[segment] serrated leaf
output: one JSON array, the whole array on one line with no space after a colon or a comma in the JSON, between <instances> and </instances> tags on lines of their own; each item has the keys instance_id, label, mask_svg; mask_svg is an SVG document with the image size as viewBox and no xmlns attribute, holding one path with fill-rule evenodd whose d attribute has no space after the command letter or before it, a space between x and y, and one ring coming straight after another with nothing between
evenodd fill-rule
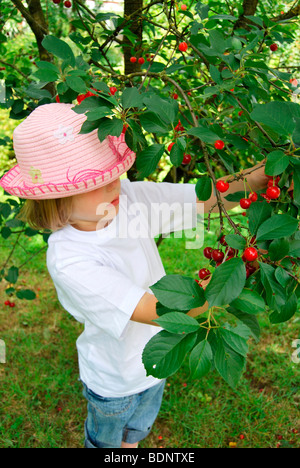
<instances>
[{"instance_id":1,"label":"serrated leaf","mask_svg":"<svg viewBox=\"0 0 300 468\"><path fill-rule=\"evenodd\" d=\"M207 340L203 340L195 346L191 352L189 360L189 365L191 374L191 378L199 379L206 375L211 370L213 357L211 346Z\"/></svg>"},{"instance_id":2,"label":"serrated leaf","mask_svg":"<svg viewBox=\"0 0 300 468\"><path fill-rule=\"evenodd\" d=\"M200 201L206 201L211 197L212 191L212 183L211 178L207 176L204 176L198 179L196 184L195 189L197 196Z\"/></svg>"},{"instance_id":3,"label":"serrated leaf","mask_svg":"<svg viewBox=\"0 0 300 468\"><path fill-rule=\"evenodd\" d=\"M225 236L225 240L229 246L235 249L240 250L244 249L246 245L246 240L242 236L235 234L229 234Z\"/></svg>"},{"instance_id":4,"label":"serrated leaf","mask_svg":"<svg viewBox=\"0 0 300 468\"><path fill-rule=\"evenodd\" d=\"M229 346L237 353L243 356L244 357L246 357L248 352L248 345L246 339L242 336L237 333L235 329L233 329L221 328L223 327L219 328L219 333L227 344Z\"/></svg>"},{"instance_id":5,"label":"serrated leaf","mask_svg":"<svg viewBox=\"0 0 300 468\"><path fill-rule=\"evenodd\" d=\"M291 135L295 128L295 122L292 117L290 107L288 102L280 101L272 101L266 104L261 104L257 105L250 115L253 120L264 124L271 128L276 132L282 136L287 135Z\"/></svg>"},{"instance_id":6,"label":"serrated leaf","mask_svg":"<svg viewBox=\"0 0 300 468\"><path fill-rule=\"evenodd\" d=\"M256 237L257 241L268 240L276 239L281 237L290 236L296 232L298 228L298 220L289 215L285 214L275 214L270 218L263 222L259 227L257 231Z\"/></svg>"},{"instance_id":7,"label":"serrated leaf","mask_svg":"<svg viewBox=\"0 0 300 468\"><path fill-rule=\"evenodd\" d=\"M138 172L139 178L144 178L148 176L154 172L164 152L165 147L161 144L154 144L147 147L142 151L137 154L136 165Z\"/></svg>"},{"instance_id":8,"label":"serrated leaf","mask_svg":"<svg viewBox=\"0 0 300 468\"><path fill-rule=\"evenodd\" d=\"M244 369L246 361L244 357L240 354L236 353L222 338L223 337L218 336L217 348L214 356L214 360L215 366L217 370L222 377L232 388L236 388Z\"/></svg>"},{"instance_id":9,"label":"serrated leaf","mask_svg":"<svg viewBox=\"0 0 300 468\"><path fill-rule=\"evenodd\" d=\"M75 67L75 57L72 50L68 44L64 41L54 36L48 35L46 36L45 36L42 42L42 46L51 53L56 56L64 60L68 60L71 66Z\"/></svg>"},{"instance_id":10,"label":"serrated leaf","mask_svg":"<svg viewBox=\"0 0 300 468\"><path fill-rule=\"evenodd\" d=\"M264 300L256 291L252 291L248 289L244 288L238 298L231 302L231 305L237 309L249 314L256 314L264 312L266 304Z\"/></svg>"},{"instance_id":11,"label":"serrated leaf","mask_svg":"<svg viewBox=\"0 0 300 468\"><path fill-rule=\"evenodd\" d=\"M267 155L267 159L265 167L265 173L271 176L275 176L281 174L282 174L289 164L289 158L283 151L277 150L272 152Z\"/></svg>"},{"instance_id":12,"label":"serrated leaf","mask_svg":"<svg viewBox=\"0 0 300 468\"><path fill-rule=\"evenodd\" d=\"M108 136L114 136L118 137L121 135L123 128L123 121L114 117L112 118L104 118L100 120L100 123L98 127L98 137L101 143Z\"/></svg>"},{"instance_id":13,"label":"serrated leaf","mask_svg":"<svg viewBox=\"0 0 300 468\"><path fill-rule=\"evenodd\" d=\"M160 379L166 378L175 373L181 366L187 353L191 350L195 343L197 337L197 333L184 335L172 334L164 330L155 335L146 345L142 354L142 360L148 377L150 375Z\"/></svg>"},{"instance_id":14,"label":"serrated leaf","mask_svg":"<svg viewBox=\"0 0 300 468\"><path fill-rule=\"evenodd\" d=\"M181 312L172 312L164 314L161 318L154 320L157 324L166 330L172 333L188 334L199 330L199 325L196 319L185 314Z\"/></svg>"},{"instance_id":15,"label":"serrated leaf","mask_svg":"<svg viewBox=\"0 0 300 468\"><path fill-rule=\"evenodd\" d=\"M246 272L244 263L241 258L233 258L226 261L216 268L208 285L205 290L205 296L209 304L209 307L216 306L223 306L230 303L240 295L245 284L246 278Z\"/></svg>"},{"instance_id":16,"label":"serrated leaf","mask_svg":"<svg viewBox=\"0 0 300 468\"><path fill-rule=\"evenodd\" d=\"M251 204L248 210L247 209L249 224L249 228L252 235L255 235L258 229L262 223L271 217L273 211L271 206L266 202L265 201L261 202L257 201L257 202Z\"/></svg>"},{"instance_id":17,"label":"serrated leaf","mask_svg":"<svg viewBox=\"0 0 300 468\"><path fill-rule=\"evenodd\" d=\"M124 109L127 109L135 107L139 108L143 106L143 103L142 96L139 92L137 88L133 87L129 88L125 88L121 97L121 102Z\"/></svg>"},{"instance_id":18,"label":"serrated leaf","mask_svg":"<svg viewBox=\"0 0 300 468\"><path fill-rule=\"evenodd\" d=\"M243 312L240 310L235 308L231 305L228 309L227 307L228 312L232 314L246 326L247 326L254 339L258 342L260 338L260 328L259 323L255 315L250 314Z\"/></svg>"},{"instance_id":19,"label":"serrated leaf","mask_svg":"<svg viewBox=\"0 0 300 468\"><path fill-rule=\"evenodd\" d=\"M297 310L297 297L295 293L293 293L288 299L286 303L281 306L279 311L274 311L274 312L270 314L269 319L272 324L281 323L288 321L293 317Z\"/></svg>"},{"instance_id":20,"label":"serrated leaf","mask_svg":"<svg viewBox=\"0 0 300 468\"><path fill-rule=\"evenodd\" d=\"M83 79L77 76L73 76L67 75L66 78L66 82L69 87L73 90L81 94L85 93L86 91L86 84Z\"/></svg>"},{"instance_id":21,"label":"serrated leaf","mask_svg":"<svg viewBox=\"0 0 300 468\"><path fill-rule=\"evenodd\" d=\"M177 275L166 275L153 285L150 288L160 303L165 306L176 311L180 310L185 311L202 306L205 302L204 292L195 281L194 279L188 277Z\"/></svg>"}]
</instances>

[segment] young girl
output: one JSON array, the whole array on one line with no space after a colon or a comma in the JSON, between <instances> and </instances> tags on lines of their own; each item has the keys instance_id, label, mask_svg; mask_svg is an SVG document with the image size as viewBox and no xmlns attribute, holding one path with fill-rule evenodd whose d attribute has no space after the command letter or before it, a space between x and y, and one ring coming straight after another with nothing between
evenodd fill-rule
<instances>
[{"instance_id":1,"label":"young girl","mask_svg":"<svg viewBox=\"0 0 300 468\"><path fill-rule=\"evenodd\" d=\"M153 237L159 234L195 228L197 219L197 203L201 203L196 197L194 185L130 181L120 178L134 163L135 155L126 145L124 137L108 137L100 144L96 130L88 134L79 133L86 116L73 112L71 104L52 103L38 107L14 130L13 141L18 164L5 174L0 184L10 194L27 199L22 214L33 228L50 229L52 233L48 240L47 265L62 306L80 322L84 324L84 331L77 340L80 376L88 403L88 414L85 424L85 448L133 448L148 435L160 409L165 381L146 375L141 357L145 344L161 329L152 321L157 318L156 309L157 300L149 287L166 275ZM264 188L268 181L262 167L247 177L253 190ZM231 183L227 193L243 190L243 181ZM206 302L202 307L190 310L189 315L197 316L209 308ZM214 205L215 199L214 195L204 205L205 213ZM177 206L176 215L172 210L160 212L163 206ZM236 205L223 200L227 210Z\"/></svg>"}]
</instances>

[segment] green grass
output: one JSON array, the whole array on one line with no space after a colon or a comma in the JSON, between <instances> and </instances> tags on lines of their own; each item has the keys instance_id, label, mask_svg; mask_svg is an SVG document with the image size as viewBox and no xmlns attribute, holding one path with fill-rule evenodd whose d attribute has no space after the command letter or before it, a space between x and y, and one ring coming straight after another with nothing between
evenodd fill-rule
<instances>
[{"instance_id":1,"label":"green grass","mask_svg":"<svg viewBox=\"0 0 300 468\"><path fill-rule=\"evenodd\" d=\"M77 355L75 341L83 328L59 305L54 287L45 265L45 251L41 251L21 271L19 286L33 288L39 296L34 301L16 300L16 307L12 309L3 305L7 297L4 291L7 285L3 280L0 284L0 338L6 342L7 364L0 364L0 385L1 393L0 416L0 448L83 448L83 427L86 414L86 405L78 375ZM141 442L140 447L209 448L225 448L236 443L239 448L260 448L275 447L279 442L281 447L300 448L299 393L300 365L292 362L292 341L299 337L299 318L283 324L270 326L265 316L261 319L262 335L259 345L251 342L246 371L238 387L234 392L214 371L200 381L189 380L188 362L177 373L168 379L161 411L148 438ZM175 273L195 277L199 268L207 265L200 249L186 249L185 239L164 239L160 247L160 252L167 274ZM43 245L37 236L28 241L27 237L21 240L9 265L21 265L28 257L28 252L32 255L40 250ZM8 257L12 242L11 237L1 245L1 264ZM215 232L206 234L205 245L212 244L216 239ZM242 433L245 439L240 439Z\"/></svg>"}]
</instances>

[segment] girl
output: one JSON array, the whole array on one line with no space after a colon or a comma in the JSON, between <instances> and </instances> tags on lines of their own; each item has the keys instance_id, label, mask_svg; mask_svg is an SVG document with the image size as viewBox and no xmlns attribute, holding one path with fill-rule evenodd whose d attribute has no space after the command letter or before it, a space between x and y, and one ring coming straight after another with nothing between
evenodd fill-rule
<instances>
[{"instance_id":1,"label":"girl","mask_svg":"<svg viewBox=\"0 0 300 468\"><path fill-rule=\"evenodd\" d=\"M47 266L54 283L60 303L71 314L84 325L84 331L77 340L80 376L88 403L88 414L85 424L85 448L133 448L148 435L160 409L165 381L146 375L141 356L145 345L160 329L155 323L157 301L149 287L166 275L153 237L159 234L195 228L197 219L197 205L202 204L196 197L194 185L145 182L132 182L120 178L135 162L135 154L127 147L123 134L118 138L109 136L100 144L96 130L88 134L79 133L86 116L73 112L71 104L53 103L39 106L14 130L13 141L18 164L1 178L1 186L10 194L27 199L23 211L24 218L33 228L50 229L52 233L48 240ZM249 175L248 180L254 191L267 187L267 180L262 167ZM243 181L231 183L227 193L243 190ZM190 310L189 315L197 316L209 308L206 302L202 307ZM162 204L177 207L176 212L164 211L160 220ZM215 196L203 204L205 213L215 204ZM223 200L227 210L236 205Z\"/></svg>"}]
</instances>

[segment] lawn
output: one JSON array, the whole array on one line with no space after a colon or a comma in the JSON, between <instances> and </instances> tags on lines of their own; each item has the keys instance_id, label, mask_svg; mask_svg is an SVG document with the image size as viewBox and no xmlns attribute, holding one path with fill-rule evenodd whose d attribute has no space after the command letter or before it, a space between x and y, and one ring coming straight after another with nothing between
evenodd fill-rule
<instances>
[{"instance_id":1,"label":"lawn","mask_svg":"<svg viewBox=\"0 0 300 468\"><path fill-rule=\"evenodd\" d=\"M37 294L35 301L15 300L15 309L4 305L6 298L4 280L0 285L0 338L6 343L6 363L0 365L1 407L0 448L83 448L83 426L86 415L86 403L82 395L81 383L78 379L77 355L75 341L83 328L60 305L45 265L45 250L41 250L22 270L19 286L32 288ZM292 342L299 337L299 313L295 319L279 325L269 325L267 317L261 317L262 335L259 344L251 343L246 371L238 387L234 392L214 371L200 381L190 380L187 362L177 373L168 379L161 411L150 435L141 443L140 447L207 448L286 448L300 448L300 422L299 417L300 389L300 363L293 362L291 358L293 351ZM175 239L171 237L162 242L159 249L167 274L182 274L196 278L198 269L206 264L201 249L186 249L185 239ZM21 239L13 257L15 266L22 264L28 256L37 253L44 244L38 237L33 237L29 242L27 238ZM13 241L9 238L1 244L1 265L8 255ZM206 233L206 243L215 241L215 232Z\"/></svg>"}]
</instances>

